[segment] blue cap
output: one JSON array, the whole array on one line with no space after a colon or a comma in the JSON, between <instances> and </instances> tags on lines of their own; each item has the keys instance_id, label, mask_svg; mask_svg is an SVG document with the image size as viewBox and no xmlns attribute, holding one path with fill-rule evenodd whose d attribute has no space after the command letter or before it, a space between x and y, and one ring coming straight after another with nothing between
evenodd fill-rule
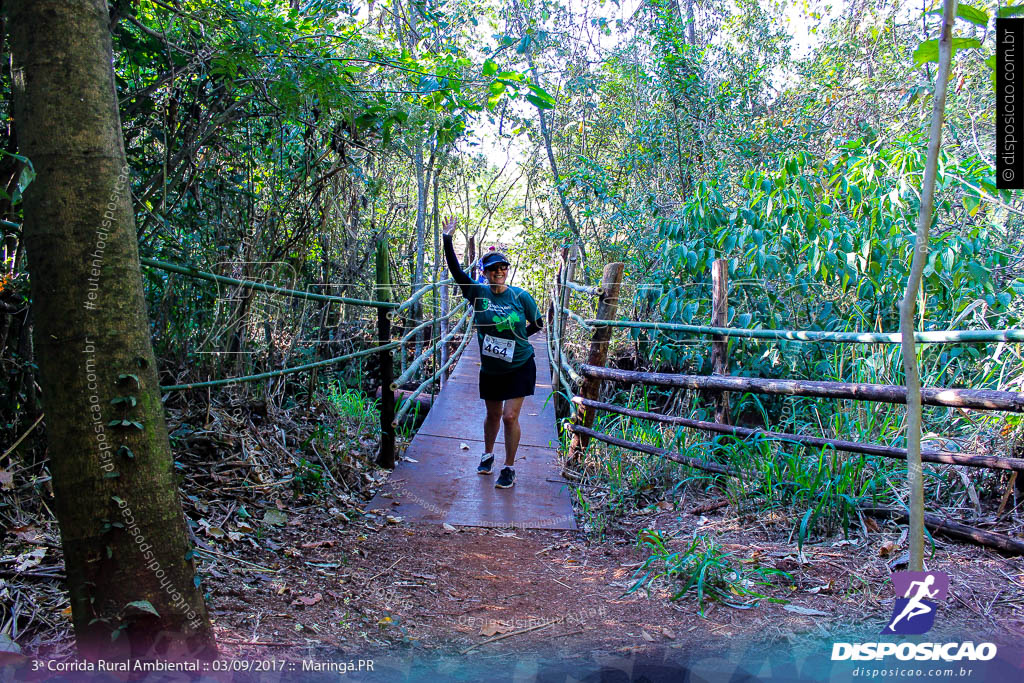
<instances>
[{"instance_id":1,"label":"blue cap","mask_svg":"<svg viewBox=\"0 0 1024 683\"><path fill-rule=\"evenodd\" d=\"M481 265L484 270L500 264L510 265L510 263L503 253L496 251L492 251L483 256L481 260Z\"/></svg>"}]
</instances>

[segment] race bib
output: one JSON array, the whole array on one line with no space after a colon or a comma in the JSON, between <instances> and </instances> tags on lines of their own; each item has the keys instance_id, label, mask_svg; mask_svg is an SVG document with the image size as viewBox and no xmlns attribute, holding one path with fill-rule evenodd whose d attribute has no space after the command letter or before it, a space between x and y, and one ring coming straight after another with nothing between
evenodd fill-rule
<instances>
[{"instance_id":1,"label":"race bib","mask_svg":"<svg viewBox=\"0 0 1024 683\"><path fill-rule=\"evenodd\" d=\"M515 340L509 339L496 338L485 334L483 342L481 353L486 356L498 358L506 362L512 362L514 353Z\"/></svg>"}]
</instances>

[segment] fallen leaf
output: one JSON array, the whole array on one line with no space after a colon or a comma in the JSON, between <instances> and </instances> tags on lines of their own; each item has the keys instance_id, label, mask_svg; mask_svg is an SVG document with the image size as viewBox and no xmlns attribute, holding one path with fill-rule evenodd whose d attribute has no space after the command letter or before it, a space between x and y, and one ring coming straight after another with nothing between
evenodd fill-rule
<instances>
[{"instance_id":1,"label":"fallen leaf","mask_svg":"<svg viewBox=\"0 0 1024 683\"><path fill-rule=\"evenodd\" d=\"M668 639L673 640L676 638L676 634L670 629L666 627L662 627L662 632L664 636Z\"/></svg>"},{"instance_id":2,"label":"fallen leaf","mask_svg":"<svg viewBox=\"0 0 1024 683\"><path fill-rule=\"evenodd\" d=\"M802 615L811 616L829 616L828 613L815 609L803 607L796 605L784 605L783 609L790 612Z\"/></svg>"},{"instance_id":3,"label":"fallen leaf","mask_svg":"<svg viewBox=\"0 0 1024 683\"><path fill-rule=\"evenodd\" d=\"M16 643L6 634L0 633L0 653L15 654L20 654L22 650L20 646Z\"/></svg>"},{"instance_id":4,"label":"fallen leaf","mask_svg":"<svg viewBox=\"0 0 1024 683\"><path fill-rule=\"evenodd\" d=\"M667 501L657 501L657 507L662 510L669 510L673 509L673 505Z\"/></svg>"},{"instance_id":5,"label":"fallen leaf","mask_svg":"<svg viewBox=\"0 0 1024 683\"><path fill-rule=\"evenodd\" d=\"M216 538L223 538L227 535L222 528L218 527L207 527L205 530L207 535Z\"/></svg>"},{"instance_id":6,"label":"fallen leaf","mask_svg":"<svg viewBox=\"0 0 1024 683\"><path fill-rule=\"evenodd\" d=\"M313 597L299 596L296 600L292 601L291 606L297 606L301 605L310 606L316 604L322 600L322 593L316 593Z\"/></svg>"},{"instance_id":7,"label":"fallen leaf","mask_svg":"<svg viewBox=\"0 0 1024 683\"><path fill-rule=\"evenodd\" d=\"M271 509L264 512L263 521L267 524L274 526L284 526L288 520L288 516L284 513L278 510Z\"/></svg>"},{"instance_id":8,"label":"fallen leaf","mask_svg":"<svg viewBox=\"0 0 1024 683\"><path fill-rule=\"evenodd\" d=\"M335 540L323 540L307 543L302 544L301 547L306 549L310 549L322 547L331 547L335 544Z\"/></svg>"},{"instance_id":9,"label":"fallen leaf","mask_svg":"<svg viewBox=\"0 0 1024 683\"><path fill-rule=\"evenodd\" d=\"M16 559L15 572L22 572L39 565L48 550L44 547L19 555Z\"/></svg>"},{"instance_id":10,"label":"fallen leaf","mask_svg":"<svg viewBox=\"0 0 1024 683\"><path fill-rule=\"evenodd\" d=\"M644 640L648 642L654 642L655 638L645 630L641 630L641 635Z\"/></svg>"},{"instance_id":11,"label":"fallen leaf","mask_svg":"<svg viewBox=\"0 0 1024 683\"><path fill-rule=\"evenodd\" d=\"M7 490L10 490L14 488L13 482L14 478L14 473L4 470L0 470L0 488Z\"/></svg>"},{"instance_id":12,"label":"fallen leaf","mask_svg":"<svg viewBox=\"0 0 1024 683\"><path fill-rule=\"evenodd\" d=\"M149 601L145 600L129 602L125 607L125 612L136 615L147 614L160 618L159 613Z\"/></svg>"},{"instance_id":13,"label":"fallen leaf","mask_svg":"<svg viewBox=\"0 0 1024 683\"><path fill-rule=\"evenodd\" d=\"M400 524L404 518L388 515L386 517L387 522L394 524Z\"/></svg>"},{"instance_id":14,"label":"fallen leaf","mask_svg":"<svg viewBox=\"0 0 1024 683\"><path fill-rule=\"evenodd\" d=\"M443 523L442 526L443 530L450 532L452 532L457 531L455 527L447 523Z\"/></svg>"},{"instance_id":15,"label":"fallen leaf","mask_svg":"<svg viewBox=\"0 0 1024 683\"><path fill-rule=\"evenodd\" d=\"M893 553L898 550L899 546L895 543L891 541L888 541L878 548L878 555L881 557L887 557Z\"/></svg>"},{"instance_id":16,"label":"fallen leaf","mask_svg":"<svg viewBox=\"0 0 1024 683\"><path fill-rule=\"evenodd\" d=\"M42 539L42 536L36 527L30 525L28 526L13 527L9 530L14 536L20 540L30 543L36 543Z\"/></svg>"},{"instance_id":17,"label":"fallen leaf","mask_svg":"<svg viewBox=\"0 0 1024 683\"><path fill-rule=\"evenodd\" d=\"M898 557L894 559L889 562L889 566L891 570L895 570L895 568L909 563L909 551L903 553Z\"/></svg>"},{"instance_id":18,"label":"fallen leaf","mask_svg":"<svg viewBox=\"0 0 1024 683\"><path fill-rule=\"evenodd\" d=\"M482 627L480 634L482 636L490 637L499 634L506 633L512 631L511 627L506 625L501 622L494 620L490 620Z\"/></svg>"}]
</instances>

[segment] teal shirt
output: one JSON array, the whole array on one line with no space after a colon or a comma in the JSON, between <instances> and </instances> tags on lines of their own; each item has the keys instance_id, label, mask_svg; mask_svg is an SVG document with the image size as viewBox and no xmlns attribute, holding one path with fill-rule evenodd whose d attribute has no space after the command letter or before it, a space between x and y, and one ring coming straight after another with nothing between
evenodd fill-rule
<instances>
[{"instance_id":1,"label":"teal shirt","mask_svg":"<svg viewBox=\"0 0 1024 683\"><path fill-rule=\"evenodd\" d=\"M488 285L474 284L463 288L464 293L474 307L474 321L481 350L481 372L494 374L508 372L523 365L533 356L534 352L526 333L527 323L540 321L541 317L538 307L532 296L522 288L509 286L500 294L495 294ZM486 337L499 341L495 348L499 354L508 346L500 343L511 340L514 344L510 361L489 354L485 346Z\"/></svg>"},{"instance_id":2,"label":"teal shirt","mask_svg":"<svg viewBox=\"0 0 1024 683\"><path fill-rule=\"evenodd\" d=\"M532 332L542 327L542 318L536 303L530 294L520 287L509 286L500 294L495 294L489 285L473 282L461 268L454 250L451 235L445 235L443 239L445 257L449 270L464 296L473 306L474 318L481 354L481 372L488 374L506 373L527 363L534 353L528 339L527 328L533 323Z\"/></svg>"}]
</instances>

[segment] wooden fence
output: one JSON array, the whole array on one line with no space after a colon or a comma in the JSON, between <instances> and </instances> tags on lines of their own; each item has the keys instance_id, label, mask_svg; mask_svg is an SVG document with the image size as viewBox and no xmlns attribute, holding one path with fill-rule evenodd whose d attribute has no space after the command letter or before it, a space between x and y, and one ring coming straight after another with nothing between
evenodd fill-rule
<instances>
[{"instance_id":1,"label":"wooden fence","mask_svg":"<svg viewBox=\"0 0 1024 683\"><path fill-rule=\"evenodd\" d=\"M729 392L860 400L898 404L906 403L906 387L880 384L741 377L728 375L727 338L732 337L826 343L900 343L900 334L785 330L764 330L727 327L728 298L727 261L719 258L712 266L712 318L710 326L620 320L616 318L623 269L621 262L606 265L600 287L589 286L572 280L575 269L573 255L565 252L552 295L552 367L555 387L566 394L574 409L571 422L566 425L572 436L568 456L570 464L580 459L592 438L620 447L658 456L719 475L740 476L732 467L605 434L591 428L597 410L713 433L743 438L760 437L787 443L881 457L907 460L907 449L884 445L734 426L729 419ZM641 328L712 337L712 374L708 376L619 370L605 367L611 333L614 328ZM705 421L636 410L598 400L602 384L607 381L622 384L680 388L710 393L715 402L715 421ZM922 389L922 403L928 405L1024 413L1024 394L1018 392L928 387ZM922 461L1012 471L1010 487L1024 468L1024 459L924 449ZM921 332L914 334L921 343L955 343L1024 341L1024 329ZM1024 541L932 517L926 521L932 528L1007 551L1024 553ZM575 369L563 351L567 319L572 318L592 334L587 362ZM598 297L596 318L589 319L572 312L565 303L569 292ZM866 513L899 516L898 510L861 507Z\"/></svg>"}]
</instances>

